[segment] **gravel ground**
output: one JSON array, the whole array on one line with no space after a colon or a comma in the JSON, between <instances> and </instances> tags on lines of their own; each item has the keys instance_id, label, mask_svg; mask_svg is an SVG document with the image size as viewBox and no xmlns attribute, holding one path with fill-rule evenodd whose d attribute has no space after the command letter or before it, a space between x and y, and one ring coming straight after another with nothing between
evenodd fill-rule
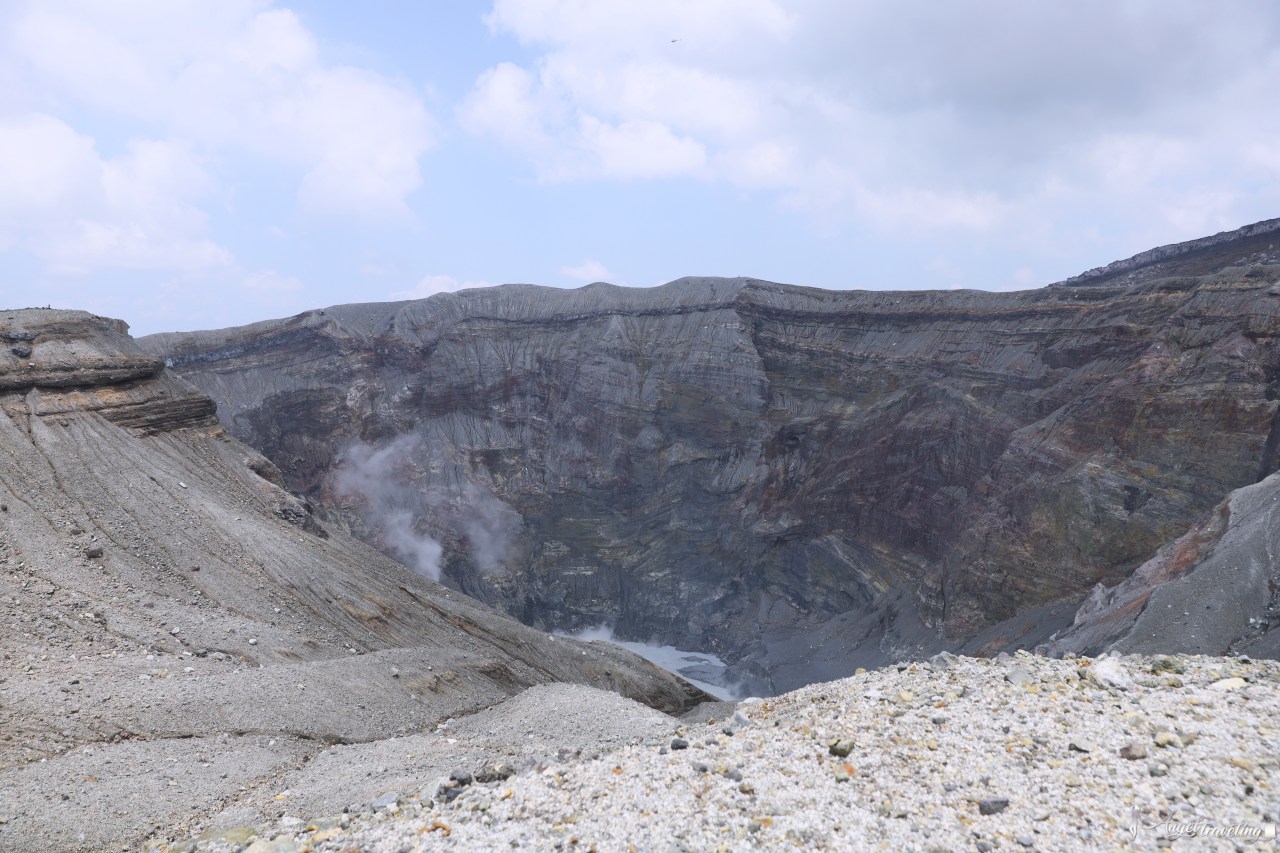
<instances>
[{"instance_id":1,"label":"gravel ground","mask_svg":"<svg viewBox=\"0 0 1280 853\"><path fill-rule=\"evenodd\" d=\"M926 662L881 669L769 699L745 701L723 719L697 723L592 757L552 759L504 779L489 774L468 783L423 781L420 789L393 791L346 814L260 827L255 840L187 842L158 849L262 853L514 849L642 850L837 849L862 850L1035 850L1274 849L1274 841L1250 844L1212 832L1272 832L1280 810L1280 662L1206 657L1111 657L1058 660L1021 654L993 660L942 656ZM526 693L517 720L528 720L539 695ZM627 714L624 699L592 711ZM571 739L581 718L564 717L563 735Z\"/></svg>"},{"instance_id":2,"label":"gravel ground","mask_svg":"<svg viewBox=\"0 0 1280 853\"><path fill-rule=\"evenodd\" d=\"M444 721L431 732L361 744L339 745L326 749L277 783L276 801L292 815L320 815L338 812L349 806L358 807L391 790L420 794L458 769L472 770L495 764L521 770L564 758L595 755L623 744L672 735L679 725L679 720L613 693L581 685L554 684L535 686L505 702L464 717ZM250 803L240 802L214 819L211 824L223 827L254 823L257 818Z\"/></svg>"}]
</instances>

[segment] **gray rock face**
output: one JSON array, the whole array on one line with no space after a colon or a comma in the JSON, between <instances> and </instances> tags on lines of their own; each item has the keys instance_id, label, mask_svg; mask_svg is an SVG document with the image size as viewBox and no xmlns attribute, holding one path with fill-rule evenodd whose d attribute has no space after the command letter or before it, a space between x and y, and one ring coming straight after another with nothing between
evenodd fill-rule
<instances>
[{"instance_id":1,"label":"gray rock face","mask_svg":"<svg viewBox=\"0 0 1280 853\"><path fill-rule=\"evenodd\" d=\"M177 825L204 811L238 803L258 815L282 788L264 789L330 744L368 742L428 730L447 718L482 710L533 685L563 681L613 690L665 711L681 713L710 697L617 647L550 637L422 577L313 517L304 502L280 488L281 475L265 458L225 433L208 398L136 348L119 323L78 311L0 311L0 337L22 334L33 352L22 361L0 353L0 786L0 849L10 851L137 849L153 825Z\"/></svg>"},{"instance_id":2,"label":"gray rock face","mask_svg":"<svg viewBox=\"0 0 1280 853\"><path fill-rule=\"evenodd\" d=\"M1128 653L1175 653L1209 655L1244 654L1275 659L1280 653L1280 582L1280 474L1274 474L1259 483L1235 491L1185 535L1160 549L1155 556L1114 588L1097 587L1079 609L1071 626L1042 647L1043 652L1095 654L1107 649Z\"/></svg>"},{"instance_id":3,"label":"gray rock face","mask_svg":"<svg viewBox=\"0 0 1280 853\"><path fill-rule=\"evenodd\" d=\"M216 400L223 423L281 467L286 483L360 536L393 552L405 531L387 525L391 508L442 544L441 568L452 584L532 624L563 629L610 623L621 637L719 652L759 687L778 689L980 638L985 650L1044 641L1095 584L1115 585L1227 495L1279 468L1280 266L1256 263L1266 228L1216 240L1191 269L1187 252L1143 262L1140 282L1022 292L829 292L746 279L685 279L644 291L597 284L574 291L512 285L384 305L340 306L245 328L148 337L140 343ZM386 495L344 488L338 472L359 442L378 450ZM1004 622L1041 607L1020 625Z\"/></svg>"}]
</instances>

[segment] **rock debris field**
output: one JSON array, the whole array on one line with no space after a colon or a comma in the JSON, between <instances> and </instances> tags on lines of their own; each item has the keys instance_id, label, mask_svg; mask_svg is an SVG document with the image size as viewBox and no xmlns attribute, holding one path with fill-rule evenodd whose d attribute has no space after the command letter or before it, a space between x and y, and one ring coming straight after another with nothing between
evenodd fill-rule
<instances>
[{"instance_id":1,"label":"rock debris field","mask_svg":"<svg viewBox=\"0 0 1280 853\"><path fill-rule=\"evenodd\" d=\"M1138 656L1054 659L1020 653L991 660L949 656L883 668L772 698L709 706L678 720L593 688L532 687L504 712L493 710L446 724L441 731L519 742L560 730L560 751L524 765L459 766L451 774L391 790L332 815L284 814L273 824L212 830L195 839L148 842L151 850L268 853L509 849L631 851L780 849L881 850L1271 850L1280 806L1280 663L1242 658ZM591 745L611 740L621 745L598 752Z\"/></svg>"}]
</instances>

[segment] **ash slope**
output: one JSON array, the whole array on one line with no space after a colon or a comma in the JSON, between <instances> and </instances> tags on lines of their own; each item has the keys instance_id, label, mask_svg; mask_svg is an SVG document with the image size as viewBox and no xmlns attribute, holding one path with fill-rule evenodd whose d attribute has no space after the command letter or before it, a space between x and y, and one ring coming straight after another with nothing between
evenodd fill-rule
<instances>
[{"instance_id":1,"label":"ash slope","mask_svg":"<svg viewBox=\"0 0 1280 853\"><path fill-rule=\"evenodd\" d=\"M680 712L708 697L627 652L546 636L429 581L312 517L307 505L281 488L279 472L261 455L228 436L214 417L214 403L135 346L122 323L72 311L24 310L0 315L0 614L0 848L13 851L135 849L156 825L180 825L221 813L262 817L275 807L274 795L330 744L371 742L432 728L441 720L489 707L533 685L564 681L615 690L663 710Z\"/></svg>"},{"instance_id":2,"label":"ash slope","mask_svg":"<svg viewBox=\"0 0 1280 853\"><path fill-rule=\"evenodd\" d=\"M456 585L534 625L571 629L609 622L620 636L712 651L761 676L763 689L781 690L943 647L1033 645L1068 623L1089 589L1117 584L1237 488L1253 484L1280 467L1280 294L1275 229L1264 223L1197 244L1143 255L1085 283L1025 292L830 292L745 279L685 279L645 291L595 284L573 292L518 284L442 295L418 302L342 306L226 331L152 336L141 343L216 400L229 430L279 463L289 487L338 512L366 539L377 542L380 526L332 488L343 448L358 440L386 447L403 435L416 436L399 469L428 500L416 509L446 549L446 573ZM502 501L509 548L495 573L476 565L462 518L471 491Z\"/></svg>"}]
</instances>

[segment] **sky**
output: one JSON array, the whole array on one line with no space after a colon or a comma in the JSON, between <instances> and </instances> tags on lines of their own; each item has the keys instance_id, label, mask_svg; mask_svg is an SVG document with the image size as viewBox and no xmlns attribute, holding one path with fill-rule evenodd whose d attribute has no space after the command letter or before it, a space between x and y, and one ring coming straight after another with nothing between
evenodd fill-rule
<instances>
[{"instance_id":1,"label":"sky","mask_svg":"<svg viewBox=\"0 0 1280 853\"><path fill-rule=\"evenodd\" d=\"M442 291L516 281L571 288L595 281L646 288L686 275L748 276L830 289L1027 289L1151 248L1280 216L1280 9L1273 0L969 0L941 4L931 0L316 0L0 0L0 307L68 306L126 320L135 334L230 326L340 303L426 297Z\"/></svg>"}]
</instances>

